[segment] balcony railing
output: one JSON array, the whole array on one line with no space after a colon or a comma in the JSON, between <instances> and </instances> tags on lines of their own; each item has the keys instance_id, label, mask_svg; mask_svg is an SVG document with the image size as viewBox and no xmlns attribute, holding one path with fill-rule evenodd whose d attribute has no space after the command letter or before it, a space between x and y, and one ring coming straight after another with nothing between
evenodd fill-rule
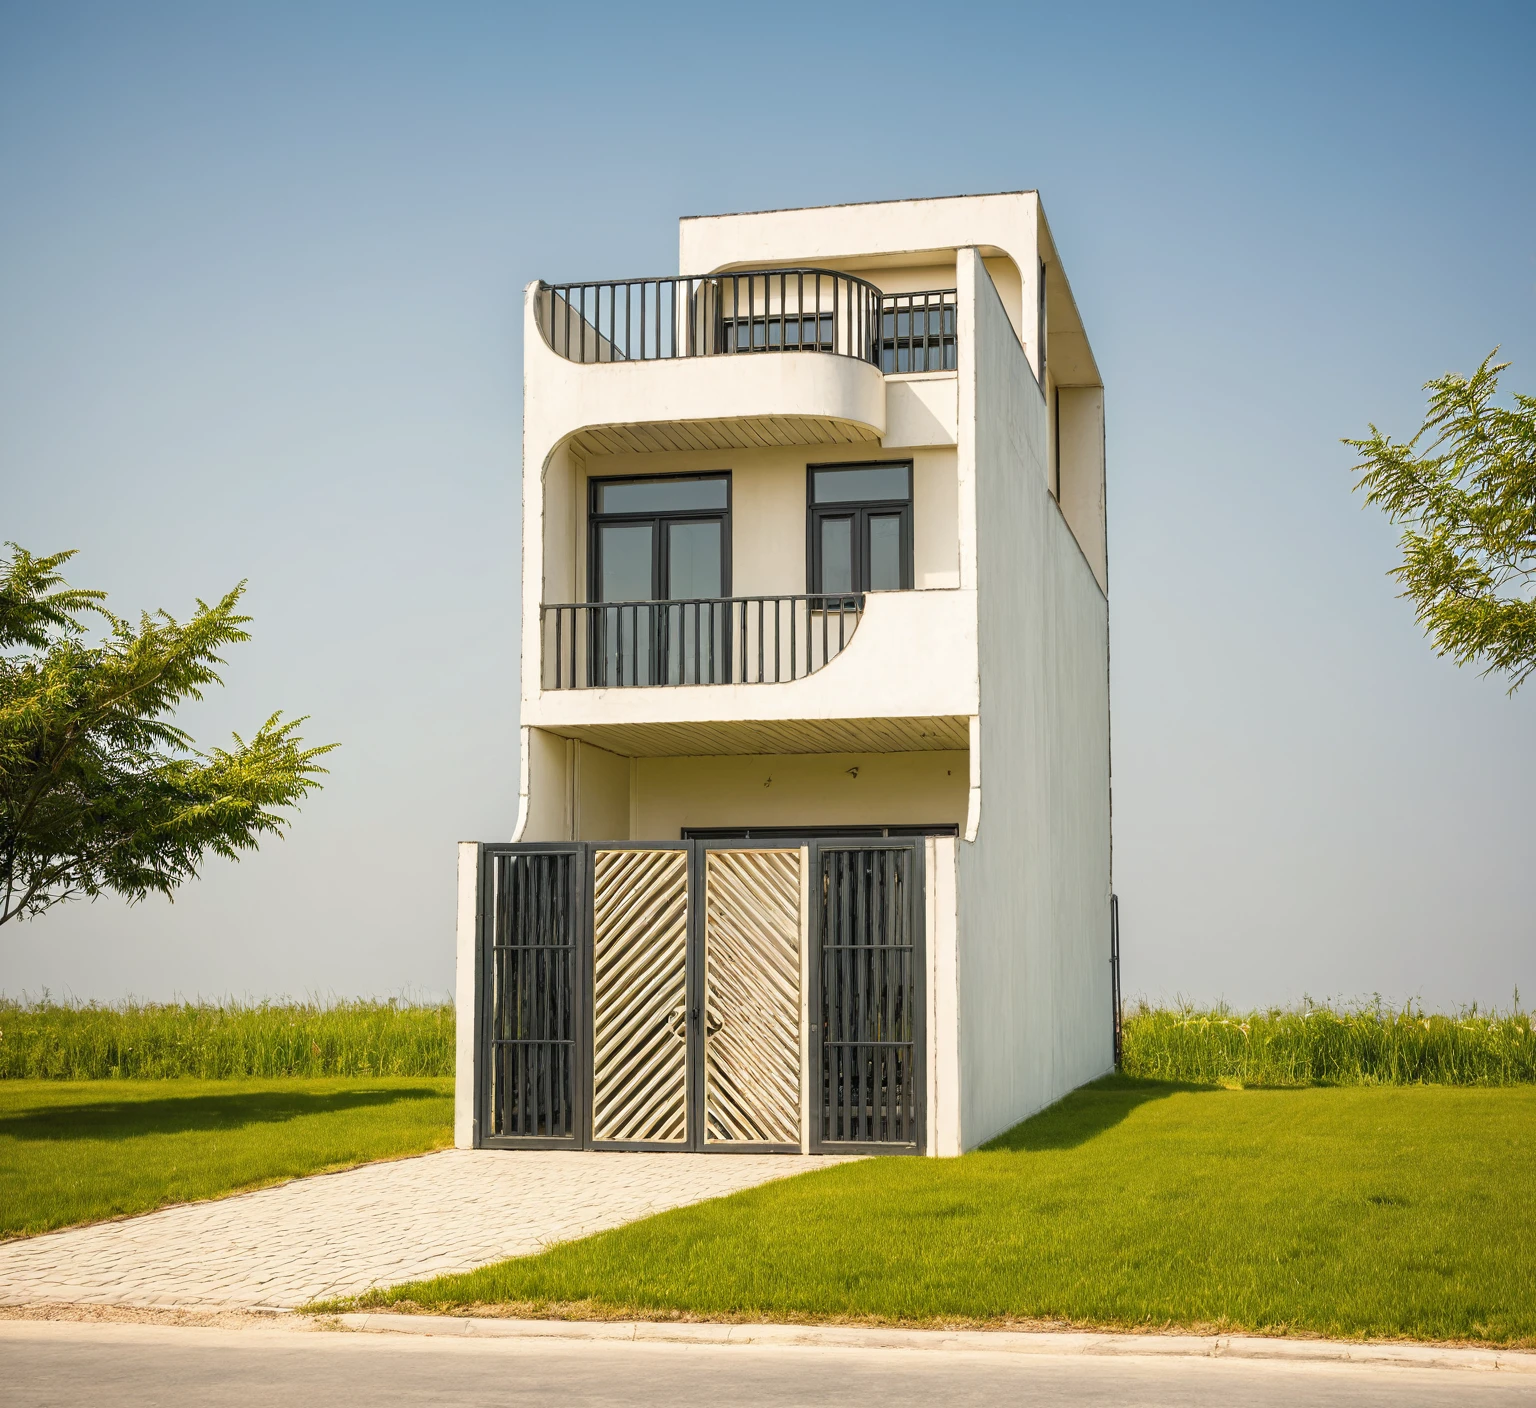
<instances>
[{"instance_id":1,"label":"balcony railing","mask_svg":"<svg viewBox=\"0 0 1536 1408\"><path fill-rule=\"evenodd\" d=\"M541 607L542 688L552 689L711 684L749 684L787 682L811 675L836 658L852 639L864 608L863 594L760 596L688 600L548 604Z\"/></svg>"},{"instance_id":2,"label":"balcony railing","mask_svg":"<svg viewBox=\"0 0 1536 1408\"><path fill-rule=\"evenodd\" d=\"M883 296L880 342L880 363L885 373L899 373L955 370L957 365L957 290L945 289Z\"/></svg>"},{"instance_id":3,"label":"balcony railing","mask_svg":"<svg viewBox=\"0 0 1536 1408\"><path fill-rule=\"evenodd\" d=\"M880 366L882 292L870 282L848 274L807 267L727 274L539 285L537 309L539 324L548 345L558 354L578 363L626 362L784 351L813 351L843 355Z\"/></svg>"}]
</instances>

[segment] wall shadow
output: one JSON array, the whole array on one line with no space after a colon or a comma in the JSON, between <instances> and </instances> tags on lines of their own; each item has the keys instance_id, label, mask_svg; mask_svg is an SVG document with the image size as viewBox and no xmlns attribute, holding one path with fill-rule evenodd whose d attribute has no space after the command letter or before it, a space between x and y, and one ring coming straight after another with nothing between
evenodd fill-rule
<instances>
[{"instance_id":1,"label":"wall shadow","mask_svg":"<svg viewBox=\"0 0 1536 1408\"><path fill-rule=\"evenodd\" d=\"M297 1091L238 1092L133 1100L108 1097L74 1103L39 1106L0 1117L0 1135L25 1141L114 1140L197 1131L233 1130L255 1125L281 1123L306 1116L382 1107L398 1103L447 1098L431 1086L325 1092Z\"/></svg>"},{"instance_id":2,"label":"wall shadow","mask_svg":"<svg viewBox=\"0 0 1536 1408\"><path fill-rule=\"evenodd\" d=\"M1076 1148L1119 1124L1140 1106L1179 1093L1219 1094L1222 1087L1184 1082L1140 1079L1113 1074L1079 1088L1053 1105L979 1147L986 1152L1028 1152Z\"/></svg>"}]
</instances>

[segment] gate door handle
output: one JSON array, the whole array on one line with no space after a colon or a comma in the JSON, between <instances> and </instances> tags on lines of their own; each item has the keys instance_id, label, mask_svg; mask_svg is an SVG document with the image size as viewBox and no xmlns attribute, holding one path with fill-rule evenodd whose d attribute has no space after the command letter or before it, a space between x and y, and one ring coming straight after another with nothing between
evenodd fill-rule
<instances>
[{"instance_id":1,"label":"gate door handle","mask_svg":"<svg viewBox=\"0 0 1536 1408\"><path fill-rule=\"evenodd\" d=\"M665 1024L673 1036L680 1041L686 1041L686 1033L687 1011L686 1004L680 1004L672 1010L668 1018L664 1019Z\"/></svg>"}]
</instances>

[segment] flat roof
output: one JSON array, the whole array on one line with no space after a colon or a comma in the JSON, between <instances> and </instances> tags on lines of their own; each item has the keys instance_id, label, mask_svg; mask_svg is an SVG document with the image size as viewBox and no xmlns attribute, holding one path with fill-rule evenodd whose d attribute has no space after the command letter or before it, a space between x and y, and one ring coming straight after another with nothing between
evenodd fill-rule
<instances>
[{"instance_id":1,"label":"flat roof","mask_svg":"<svg viewBox=\"0 0 1536 1408\"><path fill-rule=\"evenodd\" d=\"M838 209L859 206L951 200L976 199L1010 195L1039 194L1036 187L1024 189L971 193L962 193L938 196L897 197L880 200L848 201L800 207L780 207L746 211L724 212L681 216L679 221L725 218L776 213Z\"/></svg>"}]
</instances>

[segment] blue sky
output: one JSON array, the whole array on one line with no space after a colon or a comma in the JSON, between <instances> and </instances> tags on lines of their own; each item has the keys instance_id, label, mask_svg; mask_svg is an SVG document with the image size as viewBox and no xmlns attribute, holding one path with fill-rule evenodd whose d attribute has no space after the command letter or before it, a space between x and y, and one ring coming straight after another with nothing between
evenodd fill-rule
<instances>
[{"instance_id":1,"label":"blue sky","mask_svg":"<svg viewBox=\"0 0 1536 1408\"><path fill-rule=\"evenodd\" d=\"M78 3L0 5L0 534L40 551L76 546L75 580L109 589L118 609L189 607L247 577L256 640L231 655L226 688L185 716L202 740L253 727L273 708L310 713L313 738L342 740L329 782L282 842L237 865L215 862L174 903L75 905L0 932L0 989L82 996L446 992L452 976L453 841L507 836L515 816L521 300L528 280L673 272L679 214L1033 187L1040 190L1108 387L1116 859L1128 992L1248 1004L1376 993L1442 1006L1536 991L1529 798L1536 790L1536 700L1434 658L1388 578L1396 534L1352 495L1343 435L1417 427L1425 379L1503 346L1510 387L1536 390L1536 9L1492 4L1463 15L1425 6L761 7Z\"/></svg>"}]
</instances>

